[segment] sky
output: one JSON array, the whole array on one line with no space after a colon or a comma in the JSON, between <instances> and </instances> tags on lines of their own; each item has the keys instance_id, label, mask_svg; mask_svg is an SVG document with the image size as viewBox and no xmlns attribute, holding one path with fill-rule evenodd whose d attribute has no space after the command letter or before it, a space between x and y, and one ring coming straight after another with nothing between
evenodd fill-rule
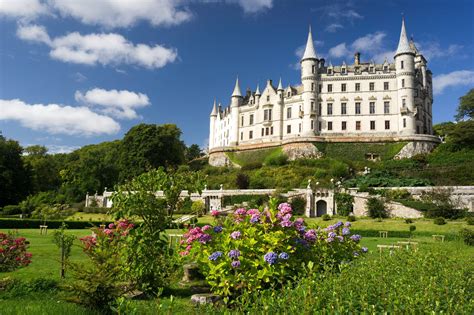
<instances>
[{"instance_id":1,"label":"sky","mask_svg":"<svg viewBox=\"0 0 474 315\"><path fill-rule=\"evenodd\" d=\"M428 67L433 72L434 90L433 123L453 120L459 98L474 86L474 0L458 0L379 1L371 0L346 1L262 0L0 0L0 130L5 137L17 140L24 146L39 144L48 147L51 153L68 152L85 145L120 139L133 126L140 123L154 124L175 123L182 130L185 143L206 146L209 132L209 117L214 99L227 106L238 75L242 90L265 86L266 79L272 79L276 83L281 76L284 86L300 84L299 62L311 24L317 54L333 64L353 63L353 53L360 50L362 62L373 60L382 63L385 57L391 62L398 43L402 14L405 18L407 31L428 61Z\"/></svg>"}]
</instances>

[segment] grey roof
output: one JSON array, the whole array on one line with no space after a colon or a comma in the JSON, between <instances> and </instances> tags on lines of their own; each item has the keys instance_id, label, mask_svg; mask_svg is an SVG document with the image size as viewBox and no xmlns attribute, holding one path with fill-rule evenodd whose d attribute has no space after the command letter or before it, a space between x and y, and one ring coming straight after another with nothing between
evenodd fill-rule
<instances>
[{"instance_id":1,"label":"grey roof","mask_svg":"<svg viewBox=\"0 0 474 315\"><path fill-rule=\"evenodd\" d=\"M312 36L311 27L310 25L306 46L305 49L303 56L301 60L310 59L317 59L316 51L315 50Z\"/></svg>"},{"instance_id":2,"label":"grey roof","mask_svg":"<svg viewBox=\"0 0 474 315\"><path fill-rule=\"evenodd\" d=\"M239 80L237 76L235 87L234 90L232 94L232 97L242 97L242 95L239 84Z\"/></svg>"},{"instance_id":3,"label":"grey roof","mask_svg":"<svg viewBox=\"0 0 474 315\"><path fill-rule=\"evenodd\" d=\"M399 42L397 50L395 56L399 55L400 54L409 53L413 54L413 51L410 46L408 38L406 32L405 25L405 21L403 17L402 22L402 24Z\"/></svg>"}]
</instances>

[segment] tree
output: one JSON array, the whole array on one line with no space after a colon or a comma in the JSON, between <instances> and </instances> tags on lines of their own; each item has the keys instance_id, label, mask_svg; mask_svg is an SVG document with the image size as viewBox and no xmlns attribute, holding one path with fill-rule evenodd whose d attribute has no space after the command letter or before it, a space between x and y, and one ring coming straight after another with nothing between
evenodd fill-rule
<instances>
[{"instance_id":1,"label":"tree","mask_svg":"<svg viewBox=\"0 0 474 315\"><path fill-rule=\"evenodd\" d=\"M236 184L239 189L248 189L250 182L249 176L244 173L238 173L236 179Z\"/></svg>"},{"instance_id":2,"label":"tree","mask_svg":"<svg viewBox=\"0 0 474 315\"><path fill-rule=\"evenodd\" d=\"M349 213L353 211L353 207L354 197L351 195L347 193L336 193L335 195L335 199L337 207L337 210L338 214L345 216L349 215Z\"/></svg>"},{"instance_id":3,"label":"tree","mask_svg":"<svg viewBox=\"0 0 474 315\"><path fill-rule=\"evenodd\" d=\"M371 218L387 218L388 214L386 209L384 200L381 198L372 197L368 199L367 198L366 204L368 209L368 213Z\"/></svg>"},{"instance_id":4,"label":"tree","mask_svg":"<svg viewBox=\"0 0 474 315\"><path fill-rule=\"evenodd\" d=\"M31 184L30 171L27 166L23 163L22 156L23 149L22 148L17 141L12 140L8 140L0 134L0 207L12 204L17 204L27 196L30 191Z\"/></svg>"},{"instance_id":5,"label":"tree","mask_svg":"<svg viewBox=\"0 0 474 315\"><path fill-rule=\"evenodd\" d=\"M147 171L160 167L175 167L183 163L185 159L184 153L185 149L184 143L180 140L181 130L174 124L155 125L147 124L140 124L131 128L126 134L120 146L120 182L131 179Z\"/></svg>"},{"instance_id":6,"label":"tree","mask_svg":"<svg viewBox=\"0 0 474 315\"><path fill-rule=\"evenodd\" d=\"M196 144L192 144L192 145L186 148L186 159L188 162L201 157L203 155L201 150L199 146Z\"/></svg>"},{"instance_id":7,"label":"tree","mask_svg":"<svg viewBox=\"0 0 474 315\"><path fill-rule=\"evenodd\" d=\"M468 119L474 119L474 88L473 88L465 95L461 97L460 98L460 102L457 109L457 113L454 118L458 121L463 120L467 115Z\"/></svg>"},{"instance_id":8,"label":"tree","mask_svg":"<svg viewBox=\"0 0 474 315\"><path fill-rule=\"evenodd\" d=\"M38 145L25 147L25 154L23 157L24 162L31 170L31 177L32 193L34 193L51 190L57 190L61 184L60 169L61 167L60 160L54 156L49 154L46 147Z\"/></svg>"}]
</instances>

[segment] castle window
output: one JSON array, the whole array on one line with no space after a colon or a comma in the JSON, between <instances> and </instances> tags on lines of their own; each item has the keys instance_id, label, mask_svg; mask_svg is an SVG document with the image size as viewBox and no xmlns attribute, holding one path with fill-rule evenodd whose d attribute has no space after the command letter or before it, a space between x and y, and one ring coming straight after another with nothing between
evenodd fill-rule
<instances>
[{"instance_id":1,"label":"castle window","mask_svg":"<svg viewBox=\"0 0 474 315\"><path fill-rule=\"evenodd\" d=\"M314 128L314 120L311 120L311 130L315 129Z\"/></svg>"},{"instance_id":2,"label":"castle window","mask_svg":"<svg viewBox=\"0 0 474 315\"><path fill-rule=\"evenodd\" d=\"M355 114L360 114L361 112L361 104L360 102L356 102L355 105Z\"/></svg>"},{"instance_id":3,"label":"castle window","mask_svg":"<svg viewBox=\"0 0 474 315\"><path fill-rule=\"evenodd\" d=\"M291 134L291 125L287 125L287 134Z\"/></svg>"},{"instance_id":4,"label":"castle window","mask_svg":"<svg viewBox=\"0 0 474 315\"><path fill-rule=\"evenodd\" d=\"M403 118L403 128L406 128L406 118Z\"/></svg>"},{"instance_id":5,"label":"castle window","mask_svg":"<svg viewBox=\"0 0 474 315\"><path fill-rule=\"evenodd\" d=\"M243 140L243 132L241 132L240 135L240 140Z\"/></svg>"},{"instance_id":6,"label":"castle window","mask_svg":"<svg viewBox=\"0 0 474 315\"><path fill-rule=\"evenodd\" d=\"M318 92L321 93L322 91L322 84L319 84L318 87Z\"/></svg>"},{"instance_id":7,"label":"castle window","mask_svg":"<svg viewBox=\"0 0 474 315\"><path fill-rule=\"evenodd\" d=\"M293 108L289 107L287 109L287 119L290 119L292 116L292 109Z\"/></svg>"},{"instance_id":8,"label":"castle window","mask_svg":"<svg viewBox=\"0 0 474 315\"><path fill-rule=\"evenodd\" d=\"M328 84L327 89L328 92L332 92L332 84Z\"/></svg>"},{"instance_id":9,"label":"castle window","mask_svg":"<svg viewBox=\"0 0 474 315\"><path fill-rule=\"evenodd\" d=\"M385 103L384 101L384 114L389 114L390 110L390 104L387 100Z\"/></svg>"},{"instance_id":10,"label":"castle window","mask_svg":"<svg viewBox=\"0 0 474 315\"><path fill-rule=\"evenodd\" d=\"M332 130L333 128L332 129L333 125L332 127L332 122L328 122L328 130Z\"/></svg>"},{"instance_id":11,"label":"castle window","mask_svg":"<svg viewBox=\"0 0 474 315\"><path fill-rule=\"evenodd\" d=\"M249 131L249 139L253 139L253 131Z\"/></svg>"},{"instance_id":12,"label":"castle window","mask_svg":"<svg viewBox=\"0 0 474 315\"><path fill-rule=\"evenodd\" d=\"M321 131L322 127L322 123L320 122L318 122L318 130Z\"/></svg>"},{"instance_id":13,"label":"castle window","mask_svg":"<svg viewBox=\"0 0 474 315\"><path fill-rule=\"evenodd\" d=\"M314 75L315 71L316 68L314 64L312 67L312 72Z\"/></svg>"},{"instance_id":14,"label":"castle window","mask_svg":"<svg viewBox=\"0 0 474 315\"><path fill-rule=\"evenodd\" d=\"M300 122L298 128L299 126L299 133L303 132L302 131L302 125Z\"/></svg>"},{"instance_id":15,"label":"castle window","mask_svg":"<svg viewBox=\"0 0 474 315\"><path fill-rule=\"evenodd\" d=\"M314 83L311 83L311 91L314 91Z\"/></svg>"},{"instance_id":16,"label":"castle window","mask_svg":"<svg viewBox=\"0 0 474 315\"><path fill-rule=\"evenodd\" d=\"M346 68L344 67L345 68L341 68L341 74L346 74Z\"/></svg>"},{"instance_id":17,"label":"castle window","mask_svg":"<svg viewBox=\"0 0 474 315\"><path fill-rule=\"evenodd\" d=\"M320 103L318 103L318 115L322 115L322 104Z\"/></svg>"},{"instance_id":18,"label":"castle window","mask_svg":"<svg viewBox=\"0 0 474 315\"><path fill-rule=\"evenodd\" d=\"M288 92L287 95L287 97L290 97L291 96L291 92Z\"/></svg>"},{"instance_id":19,"label":"castle window","mask_svg":"<svg viewBox=\"0 0 474 315\"><path fill-rule=\"evenodd\" d=\"M360 83L355 83L355 91L360 91Z\"/></svg>"},{"instance_id":20,"label":"castle window","mask_svg":"<svg viewBox=\"0 0 474 315\"><path fill-rule=\"evenodd\" d=\"M342 84L341 85L341 90L342 92L346 92L346 84L344 83Z\"/></svg>"},{"instance_id":21,"label":"castle window","mask_svg":"<svg viewBox=\"0 0 474 315\"><path fill-rule=\"evenodd\" d=\"M356 121L356 130L360 131L361 129L361 121Z\"/></svg>"},{"instance_id":22,"label":"castle window","mask_svg":"<svg viewBox=\"0 0 474 315\"><path fill-rule=\"evenodd\" d=\"M328 103L327 106L327 115L332 115L333 113L332 103Z\"/></svg>"},{"instance_id":23,"label":"castle window","mask_svg":"<svg viewBox=\"0 0 474 315\"><path fill-rule=\"evenodd\" d=\"M406 99L402 99L402 107L406 107Z\"/></svg>"},{"instance_id":24,"label":"castle window","mask_svg":"<svg viewBox=\"0 0 474 315\"><path fill-rule=\"evenodd\" d=\"M270 134L273 135L273 125L270 129Z\"/></svg>"},{"instance_id":25,"label":"castle window","mask_svg":"<svg viewBox=\"0 0 474 315\"><path fill-rule=\"evenodd\" d=\"M344 130L348 129L347 128L347 122L346 121L342 121L341 125L341 129Z\"/></svg>"},{"instance_id":26,"label":"castle window","mask_svg":"<svg viewBox=\"0 0 474 315\"><path fill-rule=\"evenodd\" d=\"M253 125L254 123L254 115L252 114L250 114L249 121L249 125Z\"/></svg>"},{"instance_id":27,"label":"castle window","mask_svg":"<svg viewBox=\"0 0 474 315\"><path fill-rule=\"evenodd\" d=\"M262 128L261 131L261 135L263 138L264 134L264 128Z\"/></svg>"},{"instance_id":28,"label":"castle window","mask_svg":"<svg viewBox=\"0 0 474 315\"><path fill-rule=\"evenodd\" d=\"M369 72L373 73L374 71L374 66L370 66L369 68Z\"/></svg>"},{"instance_id":29,"label":"castle window","mask_svg":"<svg viewBox=\"0 0 474 315\"><path fill-rule=\"evenodd\" d=\"M313 100L311 103L311 112L314 112L315 110L314 105L315 107Z\"/></svg>"},{"instance_id":30,"label":"castle window","mask_svg":"<svg viewBox=\"0 0 474 315\"><path fill-rule=\"evenodd\" d=\"M241 116L241 126L244 126L244 116Z\"/></svg>"},{"instance_id":31,"label":"castle window","mask_svg":"<svg viewBox=\"0 0 474 315\"><path fill-rule=\"evenodd\" d=\"M332 75L333 73L333 69L332 68L328 68L327 72L328 70L328 75Z\"/></svg>"},{"instance_id":32,"label":"castle window","mask_svg":"<svg viewBox=\"0 0 474 315\"><path fill-rule=\"evenodd\" d=\"M265 109L264 112L264 121L271 121L272 119L272 109Z\"/></svg>"},{"instance_id":33,"label":"castle window","mask_svg":"<svg viewBox=\"0 0 474 315\"><path fill-rule=\"evenodd\" d=\"M267 98L267 102L271 101L270 100L270 96L268 94Z\"/></svg>"},{"instance_id":34,"label":"castle window","mask_svg":"<svg viewBox=\"0 0 474 315\"><path fill-rule=\"evenodd\" d=\"M341 115L346 115L347 113L347 104L345 103L341 103Z\"/></svg>"},{"instance_id":35,"label":"castle window","mask_svg":"<svg viewBox=\"0 0 474 315\"><path fill-rule=\"evenodd\" d=\"M405 86L405 79L402 79L401 84L402 82L402 88L406 87Z\"/></svg>"},{"instance_id":36,"label":"castle window","mask_svg":"<svg viewBox=\"0 0 474 315\"><path fill-rule=\"evenodd\" d=\"M375 130L375 121L370 121L370 130Z\"/></svg>"},{"instance_id":37,"label":"castle window","mask_svg":"<svg viewBox=\"0 0 474 315\"><path fill-rule=\"evenodd\" d=\"M387 120L385 122L385 129L388 130L390 129L390 122L391 121Z\"/></svg>"},{"instance_id":38,"label":"castle window","mask_svg":"<svg viewBox=\"0 0 474 315\"><path fill-rule=\"evenodd\" d=\"M370 82L369 85L369 89L370 91L374 91L374 86L375 86L374 82Z\"/></svg>"},{"instance_id":39,"label":"castle window","mask_svg":"<svg viewBox=\"0 0 474 315\"><path fill-rule=\"evenodd\" d=\"M388 72L388 66L386 65L385 64L383 68L384 72Z\"/></svg>"},{"instance_id":40,"label":"castle window","mask_svg":"<svg viewBox=\"0 0 474 315\"><path fill-rule=\"evenodd\" d=\"M404 61L402 60L400 64L400 68L403 69L404 69Z\"/></svg>"},{"instance_id":41,"label":"castle window","mask_svg":"<svg viewBox=\"0 0 474 315\"><path fill-rule=\"evenodd\" d=\"M375 102L370 102L369 105L369 110L370 114L375 114Z\"/></svg>"},{"instance_id":42,"label":"castle window","mask_svg":"<svg viewBox=\"0 0 474 315\"><path fill-rule=\"evenodd\" d=\"M265 135L268 136L269 134L269 129L267 126L265 129Z\"/></svg>"},{"instance_id":43,"label":"castle window","mask_svg":"<svg viewBox=\"0 0 474 315\"><path fill-rule=\"evenodd\" d=\"M389 90L389 82L384 82L384 90Z\"/></svg>"}]
</instances>

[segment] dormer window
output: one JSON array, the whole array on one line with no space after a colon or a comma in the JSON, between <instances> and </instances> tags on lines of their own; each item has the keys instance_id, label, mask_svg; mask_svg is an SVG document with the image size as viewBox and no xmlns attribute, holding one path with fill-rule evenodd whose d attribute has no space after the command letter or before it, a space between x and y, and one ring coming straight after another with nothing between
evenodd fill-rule
<instances>
[{"instance_id":1,"label":"dormer window","mask_svg":"<svg viewBox=\"0 0 474 315\"><path fill-rule=\"evenodd\" d=\"M383 67L384 72L388 72L388 67L389 66L385 65Z\"/></svg>"},{"instance_id":2,"label":"dormer window","mask_svg":"<svg viewBox=\"0 0 474 315\"><path fill-rule=\"evenodd\" d=\"M374 72L374 66L370 66L369 68L369 72L372 73Z\"/></svg>"},{"instance_id":3,"label":"dormer window","mask_svg":"<svg viewBox=\"0 0 474 315\"><path fill-rule=\"evenodd\" d=\"M291 92L288 92L287 95L287 97L290 97L291 96Z\"/></svg>"},{"instance_id":4,"label":"dormer window","mask_svg":"<svg viewBox=\"0 0 474 315\"><path fill-rule=\"evenodd\" d=\"M267 102L271 101L270 100L270 96L268 94L267 96Z\"/></svg>"},{"instance_id":5,"label":"dormer window","mask_svg":"<svg viewBox=\"0 0 474 315\"><path fill-rule=\"evenodd\" d=\"M328 75L332 75L333 73L333 69L332 68L328 68Z\"/></svg>"},{"instance_id":6,"label":"dormer window","mask_svg":"<svg viewBox=\"0 0 474 315\"><path fill-rule=\"evenodd\" d=\"M341 68L341 74L346 74L346 68L344 67L345 68Z\"/></svg>"}]
</instances>

